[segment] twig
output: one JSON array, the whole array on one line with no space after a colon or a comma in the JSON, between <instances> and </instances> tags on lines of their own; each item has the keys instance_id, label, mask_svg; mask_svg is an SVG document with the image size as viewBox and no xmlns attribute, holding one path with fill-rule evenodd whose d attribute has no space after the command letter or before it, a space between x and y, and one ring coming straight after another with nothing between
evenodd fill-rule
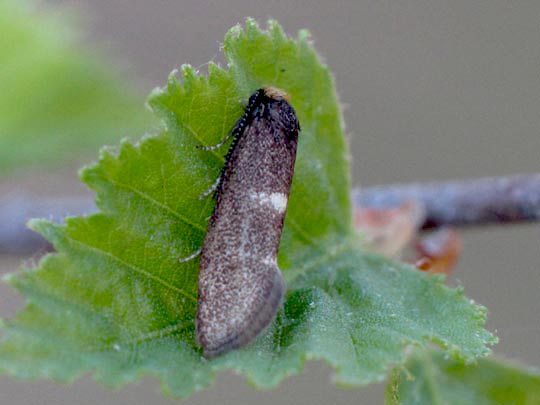
<instances>
[{"instance_id":1,"label":"twig","mask_svg":"<svg viewBox=\"0 0 540 405\"><path fill-rule=\"evenodd\" d=\"M79 215L93 212L96 210L93 202L87 198L77 197L60 197L38 198L32 194L18 192L0 196L0 252L13 253L28 252L49 247L48 243L38 234L32 231L26 227L26 222L32 218L47 218L59 222L66 216L73 215Z\"/></svg>"},{"instance_id":2,"label":"twig","mask_svg":"<svg viewBox=\"0 0 540 405\"><path fill-rule=\"evenodd\" d=\"M437 228L443 226L482 226L490 224L498 224L515 223L540 220L540 173L493 178L484 178L471 180L380 186L353 190L352 197L356 207L362 207L381 208L394 207L405 201L415 201L424 205L426 216L422 229Z\"/></svg>"},{"instance_id":3,"label":"twig","mask_svg":"<svg viewBox=\"0 0 540 405\"><path fill-rule=\"evenodd\" d=\"M384 208L397 206L404 201L411 200L423 204L426 212L426 219L423 225L424 229L435 228L443 226L483 226L489 224L502 224L540 220L540 173L528 175L435 183L426 183L402 185L379 186L353 190L352 197L356 207ZM20 193L10 193L0 197L0 252L30 252L48 245L40 236L26 228L25 224L28 219L44 217L59 221L67 215L89 214L96 210L94 203L87 198L77 197L36 198L30 194Z\"/></svg>"}]
</instances>

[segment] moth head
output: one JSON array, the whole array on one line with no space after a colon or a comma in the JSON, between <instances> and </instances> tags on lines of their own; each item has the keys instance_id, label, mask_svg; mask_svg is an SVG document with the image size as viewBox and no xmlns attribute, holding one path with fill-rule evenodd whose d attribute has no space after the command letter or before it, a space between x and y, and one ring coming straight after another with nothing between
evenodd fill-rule
<instances>
[{"instance_id":1,"label":"moth head","mask_svg":"<svg viewBox=\"0 0 540 405\"><path fill-rule=\"evenodd\" d=\"M268 86L263 88L264 93L266 97L273 99L278 101L283 100L290 102L290 96L284 91L280 89L275 87Z\"/></svg>"}]
</instances>

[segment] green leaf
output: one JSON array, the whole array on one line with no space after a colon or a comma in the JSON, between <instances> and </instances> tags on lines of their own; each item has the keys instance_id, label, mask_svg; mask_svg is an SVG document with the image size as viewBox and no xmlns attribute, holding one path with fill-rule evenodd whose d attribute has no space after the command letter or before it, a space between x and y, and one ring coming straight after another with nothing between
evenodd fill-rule
<instances>
[{"instance_id":1,"label":"green leaf","mask_svg":"<svg viewBox=\"0 0 540 405\"><path fill-rule=\"evenodd\" d=\"M514 364L506 360L494 358L480 359L474 364L467 365L447 358L443 353L433 350L421 351L416 349L403 367L397 368L393 373L386 390L386 404L419 404L494 405L503 404L526 405L540 404L540 369Z\"/></svg>"},{"instance_id":2,"label":"green leaf","mask_svg":"<svg viewBox=\"0 0 540 405\"><path fill-rule=\"evenodd\" d=\"M54 14L46 9L37 11L33 2L5 0L0 2L0 97L0 175L17 168L40 167L60 167L67 163L80 162L84 156L89 157L105 142L117 142L122 136L139 134L152 123L151 115L142 106L143 97L138 97L119 74L112 73L100 55L82 49L70 20L65 13Z\"/></svg>"},{"instance_id":3,"label":"green leaf","mask_svg":"<svg viewBox=\"0 0 540 405\"><path fill-rule=\"evenodd\" d=\"M494 343L494 337L482 328L486 311L463 296L462 290L445 288L441 277L430 277L410 267L366 252L352 231L348 157L333 80L327 67L320 62L304 30L295 41L286 37L277 23L271 20L264 32L250 19L244 29L236 25L226 36L223 48L230 68L226 71L211 63L207 79L188 66L181 67L181 81L172 73L165 88L154 91L148 103L163 120L165 129L159 135L146 137L136 146L124 141L118 152L104 148L98 164L82 171L82 179L97 192L101 213L83 218L69 218L63 226L32 220L31 226L53 242L58 252L44 257L38 268L8 279L27 298L27 307L6 325L0 349L0 367L14 375L26 377L46 376L65 381L90 370L97 380L116 386L149 373L160 377L165 390L176 396L186 396L210 383L216 371L229 368L239 371L258 387L273 387L288 375L300 372L306 359L324 359L336 368L336 382L353 386L383 379L391 365L402 362L404 346L435 341L457 357L469 359L489 353L485 343ZM253 344L209 361L204 359L194 341L198 261L178 262L200 248L214 200L198 198L218 177L226 150L205 151L197 146L215 144L226 135L242 113L242 105L256 89L269 84L288 91L302 126L296 169L278 261L289 285L285 304L273 325Z\"/></svg>"}]
</instances>

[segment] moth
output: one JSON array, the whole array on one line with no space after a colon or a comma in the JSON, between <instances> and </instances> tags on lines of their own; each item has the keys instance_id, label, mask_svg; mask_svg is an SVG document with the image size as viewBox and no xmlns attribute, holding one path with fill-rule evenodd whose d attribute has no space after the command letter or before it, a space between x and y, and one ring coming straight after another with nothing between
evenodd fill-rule
<instances>
[{"instance_id":1,"label":"moth","mask_svg":"<svg viewBox=\"0 0 540 405\"><path fill-rule=\"evenodd\" d=\"M281 273L277 265L277 255L293 176L300 123L286 93L277 88L265 87L256 91L250 98L244 114L236 123L229 135L233 137L215 192L216 204L210 220L201 253L198 289L198 305L196 321L196 337L198 345L202 347L205 358L211 358L243 346L255 339L273 320L281 305L286 287Z\"/></svg>"}]
</instances>

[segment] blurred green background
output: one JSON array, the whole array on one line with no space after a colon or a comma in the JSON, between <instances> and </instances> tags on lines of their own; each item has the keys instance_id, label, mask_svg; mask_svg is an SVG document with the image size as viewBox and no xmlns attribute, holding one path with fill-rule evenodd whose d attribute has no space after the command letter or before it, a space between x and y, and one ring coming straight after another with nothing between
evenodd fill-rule
<instances>
[{"instance_id":1,"label":"blurred green background","mask_svg":"<svg viewBox=\"0 0 540 405\"><path fill-rule=\"evenodd\" d=\"M252 15L262 23L272 16L293 36L299 28L310 28L317 49L333 71L343 107L352 153L353 183L363 185L501 175L539 171L540 133L540 3L535 1L376 1L320 1L292 0L286 3L272 0L176 1L109 0L17 2L2 0L0 12L0 202L19 194L35 200L92 196L77 180L76 168L95 159L101 144L113 144L125 136L135 140L157 125L143 107L146 95L153 87L163 85L169 72L187 62L203 71L208 60L224 63L218 46L228 28ZM540 302L536 296L540 281L540 229L537 224L463 231L465 249L460 263L449 283L464 286L467 294L490 309L488 327L502 339L495 352L535 365L540 365ZM330 382L331 369L319 363L310 363L303 375L291 378L274 391L257 393L232 373L219 376L214 387L183 402L189 404L227 403L364 404L383 403L383 385L353 390L336 389ZM150 378L112 393L85 377L66 387L49 382L19 382L3 376L0 380L0 404L164 404L172 402L158 393L157 383ZM0 273L15 271L22 261L32 263L40 254L0 254ZM4 285L0 285L0 317L10 316L23 301Z\"/></svg>"}]
</instances>

